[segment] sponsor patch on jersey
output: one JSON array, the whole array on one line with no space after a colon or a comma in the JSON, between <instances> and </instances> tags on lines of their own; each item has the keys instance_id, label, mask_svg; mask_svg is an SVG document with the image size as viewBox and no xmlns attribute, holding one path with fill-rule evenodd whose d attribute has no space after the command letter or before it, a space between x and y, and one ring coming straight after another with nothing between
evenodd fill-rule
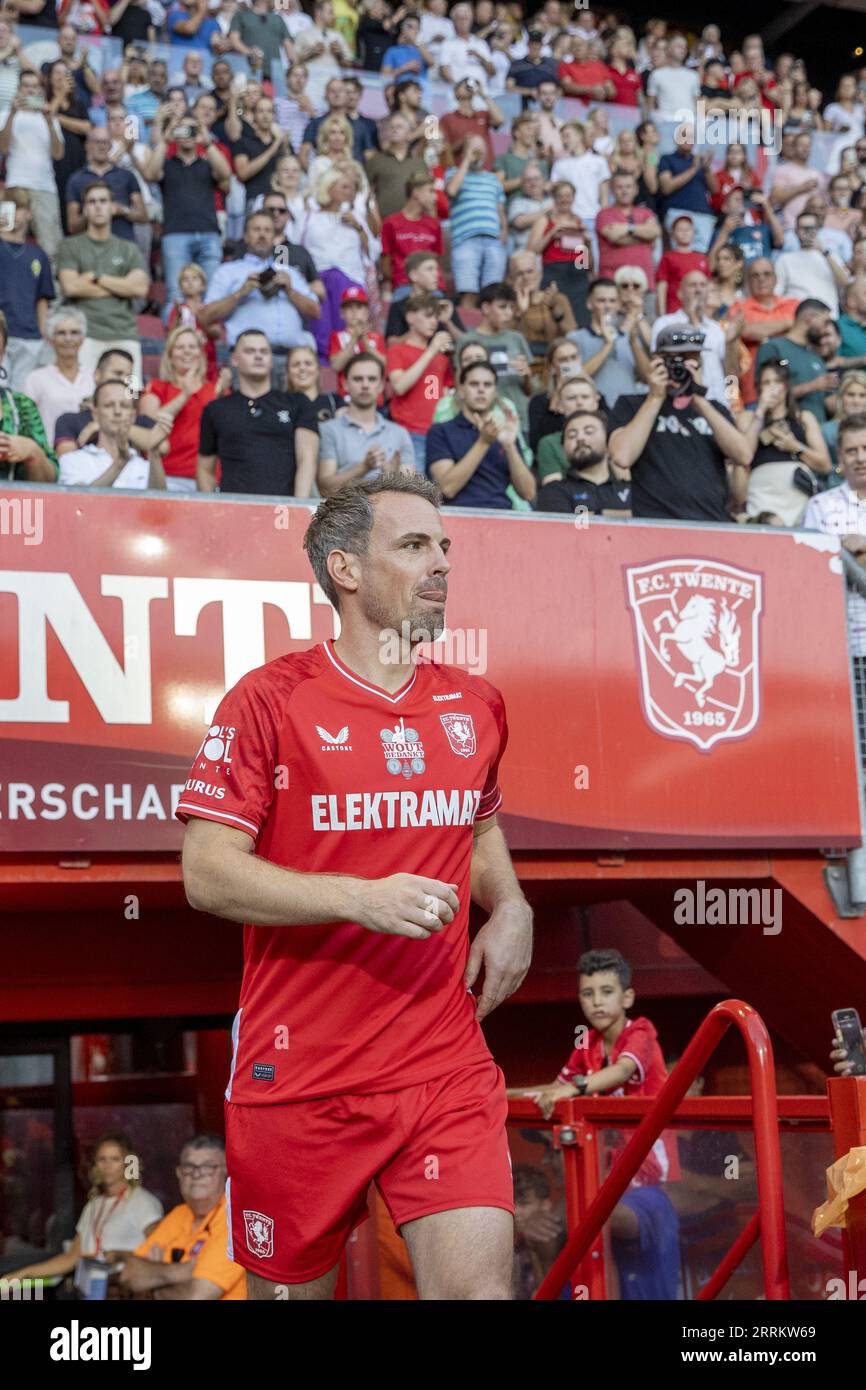
<instances>
[{"instance_id":1,"label":"sponsor patch on jersey","mask_svg":"<svg viewBox=\"0 0 866 1390\"><path fill-rule=\"evenodd\" d=\"M461 691L444 694L434 694L431 698L435 701L449 701L462 698L462 691Z\"/></svg>"},{"instance_id":2,"label":"sponsor patch on jersey","mask_svg":"<svg viewBox=\"0 0 866 1390\"><path fill-rule=\"evenodd\" d=\"M418 731L411 727L407 728L402 718L392 729L384 728L379 731L387 769L392 775L410 778L415 774L422 774L426 769L423 745Z\"/></svg>"},{"instance_id":3,"label":"sponsor patch on jersey","mask_svg":"<svg viewBox=\"0 0 866 1390\"><path fill-rule=\"evenodd\" d=\"M275 1064L254 1063L252 1067L252 1080L275 1081Z\"/></svg>"},{"instance_id":4,"label":"sponsor patch on jersey","mask_svg":"<svg viewBox=\"0 0 866 1390\"><path fill-rule=\"evenodd\" d=\"M323 727L316 724L316 731L322 741L322 751L352 751L352 746L348 743L349 733L349 725L344 726L335 734L331 734Z\"/></svg>"},{"instance_id":5,"label":"sponsor patch on jersey","mask_svg":"<svg viewBox=\"0 0 866 1390\"><path fill-rule=\"evenodd\" d=\"M250 1252L257 1257L263 1259L273 1257L273 1243L274 1219L254 1210L243 1210L247 1247Z\"/></svg>"},{"instance_id":6,"label":"sponsor patch on jersey","mask_svg":"<svg viewBox=\"0 0 866 1390\"><path fill-rule=\"evenodd\" d=\"M462 714L450 713L439 716L446 733L452 751L459 756L468 757L473 755L476 751L476 740L474 728L471 716Z\"/></svg>"},{"instance_id":7,"label":"sponsor patch on jersey","mask_svg":"<svg viewBox=\"0 0 866 1390\"><path fill-rule=\"evenodd\" d=\"M227 764L232 761L232 745L236 737L237 731L234 726L227 726L213 725L208 729L196 756L210 762ZM200 766L205 767L203 762Z\"/></svg>"}]
</instances>

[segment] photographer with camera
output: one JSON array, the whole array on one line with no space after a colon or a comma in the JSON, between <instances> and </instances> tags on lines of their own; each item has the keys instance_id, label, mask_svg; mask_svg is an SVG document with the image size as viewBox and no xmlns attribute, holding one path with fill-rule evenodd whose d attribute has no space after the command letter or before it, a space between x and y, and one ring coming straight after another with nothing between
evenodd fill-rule
<instances>
[{"instance_id":1,"label":"photographer with camera","mask_svg":"<svg viewBox=\"0 0 866 1390\"><path fill-rule=\"evenodd\" d=\"M405 338L389 347L387 353L387 373L393 394L391 402L391 419L407 429L412 440L418 472L424 473L426 454L426 436L432 424L437 403L454 382L450 355L454 349L454 341L450 332L440 326L439 301L430 294L415 294L405 301L404 309L409 331Z\"/></svg>"},{"instance_id":2,"label":"photographer with camera","mask_svg":"<svg viewBox=\"0 0 866 1390\"><path fill-rule=\"evenodd\" d=\"M742 323L736 311L730 314L722 324L707 315L706 308L709 279L701 270L692 270L683 279L680 286L681 308L675 312L660 316L653 324L651 342L653 350L664 329L673 326L688 326L703 334L702 380L710 400L725 402L725 375L726 359L731 351L730 373L736 375L737 360L734 354Z\"/></svg>"},{"instance_id":3,"label":"photographer with camera","mask_svg":"<svg viewBox=\"0 0 866 1390\"><path fill-rule=\"evenodd\" d=\"M164 210L162 246L166 288L166 318L179 296L179 277L184 265L193 264L200 266L208 281L220 264L222 253L215 198L216 191L228 191L231 172L229 162L218 148L210 131L199 121L190 116L177 121L169 110L159 118L157 136L147 167L147 181L160 184Z\"/></svg>"},{"instance_id":4,"label":"photographer with camera","mask_svg":"<svg viewBox=\"0 0 866 1390\"><path fill-rule=\"evenodd\" d=\"M666 326L657 336L648 383L648 396L621 395L610 416L609 453L614 466L632 473L632 515L641 517L699 521L728 522L731 498L739 506L745 500L754 445L741 434L724 404L710 402L700 374L704 335L701 330L687 324Z\"/></svg>"}]
</instances>

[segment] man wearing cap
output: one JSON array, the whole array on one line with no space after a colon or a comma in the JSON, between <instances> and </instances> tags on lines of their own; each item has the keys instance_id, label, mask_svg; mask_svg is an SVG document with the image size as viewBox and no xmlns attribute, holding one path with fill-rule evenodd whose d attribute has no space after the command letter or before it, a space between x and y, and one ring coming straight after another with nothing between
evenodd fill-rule
<instances>
[{"instance_id":1,"label":"man wearing cap","mask_svg":"<svg viewBox=\"0 0 866 1390\"><path fill-rule=\"evenodd\" d=\"M557 63L553 58L541 56L544 37L542 30L534 29L529 31L527 41L527 52L525 56L512 62L506 78L506 91L519 93L522 99L522 110L533 108L539 84L544 81L557 82Z\"/></svg>"},{"instance_id":2,"label":"man wearing cap","mask_svg":"<svg viewBox=\"0 0 866 1390\"><path fill-rule=\"evenodd\" d=\"M723 323L706 316L706 303L709 280L701 270L692 270L685 276L680 286L682 307L675 312L658 317L653 325L651 345L654 350L664 331L668 328L682 325L696 329L703 335L702 358L702 380L710 400L725 402L725 365L729 344L733 344L732 354L736 351L736 338L742 323L734 311ZM736 357L731 361L731 374L736 375Z\"/></svg>"},{"instance_id":3,"label":"man wearing cap","mask_svg":"<svg viewBox=\"0 0 866 1390\"><path fill-rule=\"evenodd\" d=\"M651 364L647 396L621 395L610 415L609 454L615 469L632 471L632 514L637 518L655 518L729 523L731 502L744 503L754 447L738 429L725 405L710 401L701 379L701 357L705 334L689 324L668 326L659 331Z\"/></svg>"},{"instance_id":4,"label":"man wearing cap","mask_svg":"<svg viewBox=\"0 0 866 1390\"><path fill-rule=\"evenodd\" d=\"M386 351L385 341L380 332L370 329L369 312L369 301L365 290L359 286L348 286L341 296L341 310L345 328L332 331L328 345L328 357L332 369L338 373L337 390L340 395L344 395L346 390L344 376L354 356L358 354L373 356L380 362L384 378ZM384 405L384 396L377 403Z\"/></svg>"}]
</instances>

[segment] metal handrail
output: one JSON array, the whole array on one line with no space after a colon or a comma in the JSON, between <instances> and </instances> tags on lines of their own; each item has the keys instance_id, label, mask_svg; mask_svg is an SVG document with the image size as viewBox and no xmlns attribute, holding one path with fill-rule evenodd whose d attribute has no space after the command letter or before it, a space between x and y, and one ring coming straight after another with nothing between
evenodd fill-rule
<instances>
[{"instance_id":1,"label":"metal handrail","mask_svg":"<svg viewBox=\"0 0 866 1390\"><path fill-rule=\"evenodd\" d=\"M765 1298L776 1301L790 1298L774 1061L769 1034L757 1011L743 1001L734 999L720 1002L708 1013L596 1196L533 1297L538 1300L555 1301L573 1275L681 1101L730 1027L738 1027L746 1046L753 1103L756 1167ZM560 1112L567 1120L573 1118L568 1108L573 1102L562 1102ZM722 1265L729 1274L734 1265L725 1260ZM742 1245L744 1232L734 1246Z\"/></svg>"}]
</instances>

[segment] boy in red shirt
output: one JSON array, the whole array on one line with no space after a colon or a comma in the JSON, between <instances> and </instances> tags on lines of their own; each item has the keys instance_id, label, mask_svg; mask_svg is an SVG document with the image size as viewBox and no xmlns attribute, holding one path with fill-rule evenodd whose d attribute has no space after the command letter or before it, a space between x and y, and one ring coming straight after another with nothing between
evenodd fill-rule
<instances>
[{"instance_id":1,"label":"boy in red shirt","mask_svg":"<svg viewBox=\"0 0 866 1390\"><path fill-rule=\"evenodd\" d=\"M440 327L439 302L432 294L412 294L404 306L409 331L403 339L392 344L387 351L387 373L392 392L390 411L392 420L406 428L412 438L417 471L424 474L426 462L426 436L431 427L437 403L454 382L451 360L447 354L453 350L453 338L447 330Z\"/></svg>"},{"instance_id":2,"label":"boy in red shirt","mask_svg":"<svg viewBox=\"0 0 866 1390\"><path fill-rule=\"evenodd\" d=\"M629 1019L625 1014L634 1006L635 992L631 985L631 967L618 951L609 948L586 952L578 963L580 1003L589 1027L577 1030L577 1045L554 1082L536 1094L537 1103L547 1119L559 1099L599 1094L638 1096L656 1096L669 1076L653 1024L644 1017ZM677 1299L680 1267L678 1217L661 1184L679 1180L680 1174L675 1134L666 1132L657 1140L611 1217L613 1248L620 1275L621 1299ZM627 1140L622 1132L610 1155L613 1162Z\"/></svg>"},{"instance_id":3,"label":"boy in red shirt","mask_svg":"<svg viewBox=\"0 0 866 1390\"><path fill-rule=\"evenodd\" d=\"M361 352L369 353L381 360L384 373L385 368L386 350L383 335L369 327L369 301L363 289L355 286L345 290L341 299L341 310L346 328L331 332L328 347L328 354L331 367L338 373L337 388L338 394L345 396L344 372L352 356ZM384 395L377 402L381 406L384 402Z\"/></svg>"},{"instance_id":4,"label":"boy in red shirt","mask_svg":"<svg viewBox=\"0 0 866 1390\"><path fill-rule=\"evenodd\" d=\"M390 282L395 300L407 297L413 291L405 268L407 256L422 252L442 256L444 248L441 224L437 215L437 193L433 175L416 171L407 181L407 201L401 210L383 219L381 234L382 254L381 264L386 284ZM444 289L444 280L440 277L439 287Z\"/></svg>"},{"instance_id":5,"label":"boy in red shirt","mask_svg":"<svg viewBox=\"0 0 866 1390\"><path fill-rule=\"evenodd\" d=\"M684 213L675 219L670 228L672 248L663 254L656 270L656 296L658 317L678 311L682 307L679 297L679 289L685 274L698 269L710 279L711 273L707 256L690 249L694 240L695 230L692 218Z\"/></svg>"}]
</instances>

